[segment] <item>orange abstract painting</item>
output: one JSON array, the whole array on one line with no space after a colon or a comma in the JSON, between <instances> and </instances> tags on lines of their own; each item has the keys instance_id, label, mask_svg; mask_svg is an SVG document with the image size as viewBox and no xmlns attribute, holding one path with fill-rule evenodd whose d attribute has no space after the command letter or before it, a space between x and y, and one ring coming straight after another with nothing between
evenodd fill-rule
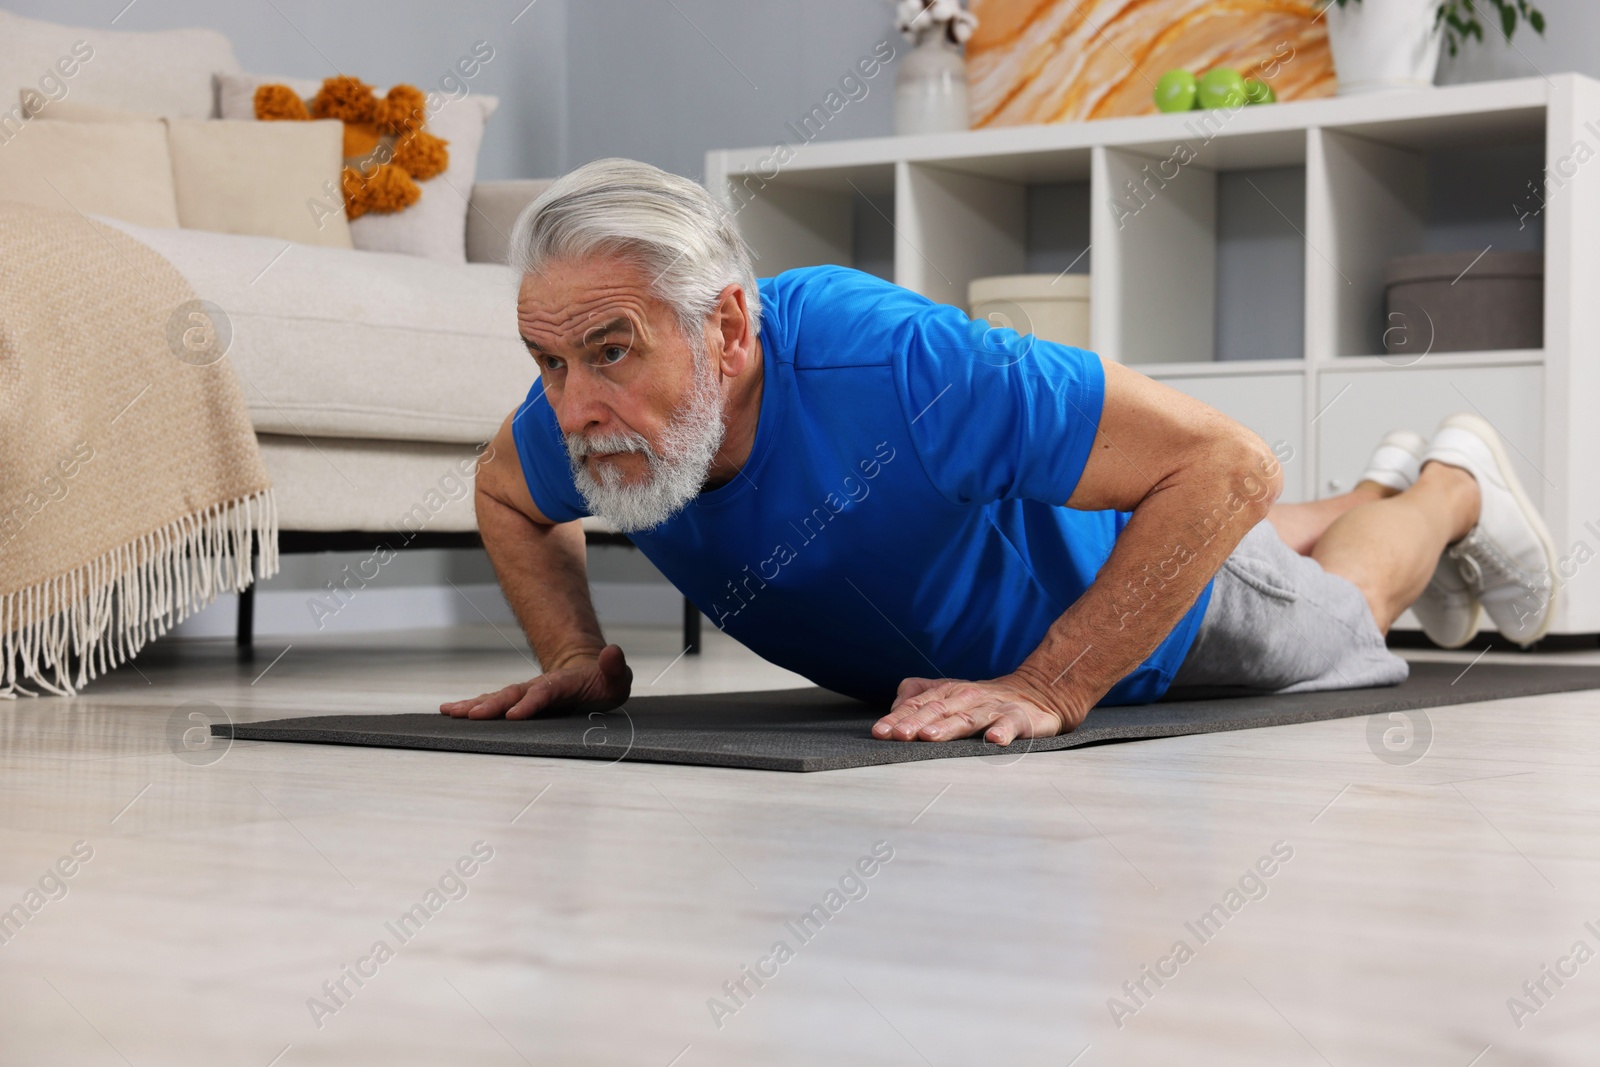
<instances>
[{"instance_id":1,"label":"orange abstract painting","mask_svg":"<svg viewBox=\"0 0 1600 1067\"><path fill-rule=\"evenodd\" d=\"M972 128L1071 121L1154 113L1154 84L1167 69L1182 68L1199 74L1218 66L1230 66L1270 83L1280 101L1333 95L1336 81L1323 21L1311 0L970 0L970 9L980 22L966 48Z\"/></svg>"}]
</instances>

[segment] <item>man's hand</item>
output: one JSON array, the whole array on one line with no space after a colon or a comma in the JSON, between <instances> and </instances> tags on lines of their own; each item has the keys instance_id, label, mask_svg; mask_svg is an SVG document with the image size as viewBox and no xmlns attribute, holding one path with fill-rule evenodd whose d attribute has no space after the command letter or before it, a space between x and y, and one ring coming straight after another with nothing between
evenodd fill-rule
<instances>
[{"instance_id":1,"label":"man's hand","mask_svg":"<svg viewBox=\"0 0 1600 1067\"><path fill-rule=\"evenodd\" d=\"M584 656L538 676L527 682L512 684L497 692L483 694L475 698L441 704L441 713L458 718L483 719L495 718L524 719L549 709L567 709L579 711L605 711L622 705L630 695L633 675L619 646L612 644L604 647L597 656Z\"/></svg>"},{"instance_id":2,"label":"man's hand","mask_svg":"<svg viewBox=\"0 0 1600 1067\"><path fill-rule=\"evenodd\" d=\"M879 739L945 741L982 734L984 740L1006 746L1015 738L1047 737L1070 731L1082 721L1088 711L1062 707L1059 698L1053 700L1041 684L1015 673L986 682L949 679L906 678L900 685L891 710L872 727L872 735Z\"/></svg>"}]
</instances>

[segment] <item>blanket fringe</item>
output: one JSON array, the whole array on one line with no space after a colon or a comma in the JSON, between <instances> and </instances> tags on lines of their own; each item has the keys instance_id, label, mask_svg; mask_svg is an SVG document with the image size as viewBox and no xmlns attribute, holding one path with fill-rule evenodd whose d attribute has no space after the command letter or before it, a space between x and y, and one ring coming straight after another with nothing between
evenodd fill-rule
<instances>
[{"instance_id":1,"label":"blanket fringe","mask_svg":"<svg viewBox=\"0 0 1600 1067\"><path fill-rule=\"evenodd\" d=\"M279 570L277 512L272 488L183 517L117 548L73 570L0 597L0 698L41 695L25 682L54 695L72 696L98 675L131 659L144 645L225 592L238 592ZM251 574L252 542L256 547L256 574Z\"/></svg>"}]
</instances>

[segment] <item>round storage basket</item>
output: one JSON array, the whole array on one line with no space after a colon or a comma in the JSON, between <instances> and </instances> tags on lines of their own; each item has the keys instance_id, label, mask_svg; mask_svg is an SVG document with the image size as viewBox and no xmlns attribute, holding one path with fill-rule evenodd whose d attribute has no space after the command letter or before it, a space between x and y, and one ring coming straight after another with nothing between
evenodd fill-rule
<instances>
[{"instance_id":1,"label":"round storage basket","mask_svg":"<svg viewBox=\"0 0 1600 1067\"><path fill-rule=\"evenodd\" d=\"M1089 274L1023 274L975 278L969 283L968 296L969 318L1015 329L1019 334L1032 334L1040 339L1086 349L1090 342Z\"/></svg>"},{"instance_id":2,"label":"round storage basket","mask_svg":"<svg viewBox=\"0 0 1600 1067\"><path fill-rule=\"evenodd\" d=\"M1385 299L1384 350L1420 356L1425 353L1543 348L1543 254L1538 252L1487 252L1482 254L1470 252L1399 256L1385 263Z\"/></svg>"}]
</instances>

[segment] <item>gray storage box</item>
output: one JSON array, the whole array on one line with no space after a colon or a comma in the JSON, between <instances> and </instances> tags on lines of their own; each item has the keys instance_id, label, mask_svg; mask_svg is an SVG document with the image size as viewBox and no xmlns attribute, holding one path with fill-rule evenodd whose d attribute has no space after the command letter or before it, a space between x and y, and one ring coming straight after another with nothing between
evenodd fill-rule
<instances>
[{"instance_id":1,"label":"gray storage box","mask_svg":"<svg viewBox=\"0 0 1600 1067\"><path fill-rule=\"evenodd\" d=\"M1490 252L1437 253L1397 257L1385 263L1386 312L1383 337L1384 351L1418 356L1430 352L1530 349L1543 348L1543 252Z\"/></svg>"}]
</instances>

